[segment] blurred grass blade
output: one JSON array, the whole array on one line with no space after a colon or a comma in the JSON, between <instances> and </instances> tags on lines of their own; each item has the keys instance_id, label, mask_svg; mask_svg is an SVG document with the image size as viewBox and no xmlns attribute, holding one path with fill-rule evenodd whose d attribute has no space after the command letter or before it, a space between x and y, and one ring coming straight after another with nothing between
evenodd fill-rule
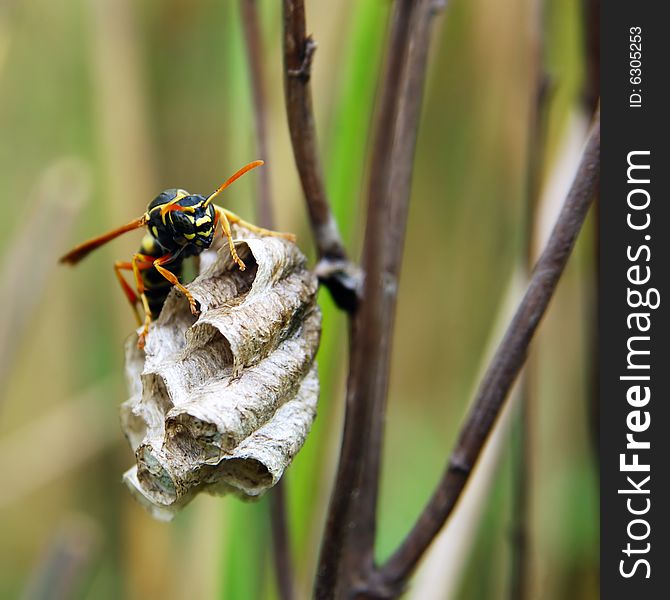
<instances>
[{"instance_id":1,"label":"blurred grass blade","mask_svg":"<svg viewBox=\"0 0 670 600\"><path fill-rule=\"evenodd\" d=\"M4 388L24 333L36 310L44 300L43 295L47 282L58 268L56 259L62 252L72 224L82 205L88 198L90 190L88 169L77 159L62 159L44 171L34 191L29 194L27 203L28 209L16 219L22 225L8 245L0 276L0 304L3 308L0 317L0 387Z\"/></svg>"},{"instance_id":2,"label":"blurred grass blade","mask_svg":"<svg viewBox=\"0 0 670 600\"><path fill-rule=\"evenodd\" d=\"M0 81L2 80L2 76L9 52L12 40L11 21L9 14L11 6L11 3L5 3L5 6L0 6Z\"/></svg>"},{"instance_id":3,"label":"blurred grass blade","mask_svg":"<svg viewBox=\"0 0 670 600\"><path fill-rule=\"evenodd\" d=\"M224 501L228 518L226 546L221 572L221 585L219 596L222 600L230 598L260 599L267 573L266 554L263 550L270 544L266 523L267 503L265 499L258 502L244 503L234 498L229 498Z\"/></svg>"},{"instance_id":4,"label":"blurred grass blade","mask_svg":"<svg viewBox=\"0 0 670 600\"><path fill-rule=\"evenodd\" d=\"M101 532L97 523L83 514L64 518L57 528L34 571L29 578L28 585L22 597L23 600L68 600L81 597L84 584L89 577L95 560L99 552Z\"/></svg>"},{"instance_id":5,"label":"blurred grass blade","mask_svg":"<svg viewBox=\"0 0 670 600\"><path fill-rule=\"evenodd\" d=\"M374 0L366 0L355 4L352 10L351 32L340 72L344 75L338 86L341 91L336 105L336 111L332 118L333 125L328 145L326 181L333 211L345 242L349 244L356 233L353 226L359 222L359 201L365 165L365 157L369 137L374 98L382 52L382 46L388 13L388 5Z\"/></svg>"},{"instance_id":6,"label":"blurred grass blade","mask_svg":"<svg viewBox=\"0 0 670 600\"><path fill-rule=\"evenodd\" d=\"M110 418L107 408L112 381L104 381L90 388L74 399L62 402L49 412L40 415L29 423L0 439L0 471L3 479L0 488L0 507L6 507L41 489L92 458L119 438L116 419Z\"/></svg>"},{"instance_id":7,"label":"blurred grass blade","mask_svg":"<svg viewBox=\"0 0 670 600\"><path fill-rule=\"evenodd\" d=\"M445 600L457 597L460 582L477 536L477 531L502 457L509 429L509 421L515 407L516 393L515 387L512 392L512 401L508 403L496 424L477 467L452 517L434 541L415 577L408 600ZM522 268L517 268L512 274L493 328L480 362L478 373L474 380L472 392L467 397L474 398L477 383L481 378L524 292L525 278Z\"/></svg>"},{"instance_id":8,"label":"blurred grass blade","mask_svg":"<svg viewBox=\"0 0 670 600\"><path fill-rule=\"evenodd\" d=\"M146 94L146 76L142 69L143 59L138 20L138 8L128 0L94 0L89 3L90 28L93 50L89 53L98 112L97 123L105 185L108 213L113 223L127 221L129 216L144 209L148 200L156 194L156 172L152 137L150 133Z\"/></svg>"}]
</instances>

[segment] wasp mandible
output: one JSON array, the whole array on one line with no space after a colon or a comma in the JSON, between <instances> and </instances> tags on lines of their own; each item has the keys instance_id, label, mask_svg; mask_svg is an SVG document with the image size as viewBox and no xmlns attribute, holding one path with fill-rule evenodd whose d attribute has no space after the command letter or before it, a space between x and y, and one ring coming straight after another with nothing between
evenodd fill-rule
<instances>
[{"instance_id":1,"label":"wasp mandible","mask_svg":"<svg viewBox=\"0 0 670 600\"><path fill-rule=\"evenodd\" d=\"M226 209L211 203L219 194L237 179L252 169L265 164L261 159L243 166L207 197L174 188L163 191L149 204L146 212L140 217L118 228L78 245L60 259L61 263L76 264L94 250L121 235L130 231L146 226L147 230L139 249L130 262L116 261L114 265L115 274L135 314L139 327L142 323L137 304L142 303L144 314L144 325L137 344L142 349L153 317L159 314L171 288L176 286L188 300L192 314L199 315L197 302L181 282L183 260L188 257L198 255L211 246L218 226L227 238L232 258L241 270L245 270L245 264L237 254L229 225L235 223L257 234L281 237L295 242L294 234L271 231L251 224ZM132 289L121 273L125 270L133 272L137 290Z\"/></svg>"}]
</instances>

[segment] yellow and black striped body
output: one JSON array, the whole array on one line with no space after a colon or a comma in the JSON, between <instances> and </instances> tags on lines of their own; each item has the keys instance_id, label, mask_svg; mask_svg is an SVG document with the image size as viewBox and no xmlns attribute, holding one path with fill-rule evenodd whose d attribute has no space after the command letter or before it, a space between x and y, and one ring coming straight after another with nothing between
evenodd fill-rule
<instances>
[{"instance_id":1,"label":"yellow and black striped body","mask_svg":"<svg viewBox=\"0 0 670 600\"><path fill-rule=\"evenodd\" d=\"M201 195L192 195L184 190L173 188L162 192L149 205L147 211L148 218L147 226L148 232L143 239L139 253L157 259L167 256L171 257L161 265L174 274L180 281L182 277L184 258L200 254L204 250L210 247L213 239L215 220L214 205L204 206L206 198ZM145 292L152 315L157 317L173 284L153 267L141 271ZM164 212L163 210L169 203L174 210Z\"/></svg>"},{"instance_id":2,"label":"yellow and black striped body","mask_svg":"<svg viewBox=\"0 0 670 600\"><path fill-rule=\"evenodd\" d=\"M246 268L236 251L231 229L231 222L258 234L281 237L295 242L294 234L276 232L261 228L245 221L233 213L212 203L228 186L250 170L262 165L264 161L256 160L242 167L207 197L197 194L190 194L182 189L174 188L163 191L151 202L143 215L121 226L80 244L60 258L60 262L75 265L94 250L125 233L146 226L148 231L143 240L139 251L135 254L130 262L116 261L114 265L115 274L140 324L141 320L138 308L140 302L144 310L144 327L139 335L138 347L143 348L152 318L158 316L172 287L176 287L188 300L191 313L196 316L200 313L198 303L181 281L183 273L183 261L186 257L198 255L211 246L217 226L227 239L231 257L242 271ZM133 271L136 288L131 287L123 275L123 271Z\"/></svg>"},{"instance_id":3,"label":"yellow and black striped body","mask_svg":"<svg viewBox=\"0 0 670 600\"><path fill-rule=\"evenodd\" d=\"M158 317L169 293L174 285L153 267L139 271L144 285L144 292L147 299L150 310L153 317ZM165 249L160 246L152 235L146 234L142 240L139 253L143 255L152 257L156 259L160 258L166 254ZM183 254L177 254L169 263L165 263L163 267L171 272L181 281L183 272L183 262L184 258Z\"/></svg>"}]
</instances>

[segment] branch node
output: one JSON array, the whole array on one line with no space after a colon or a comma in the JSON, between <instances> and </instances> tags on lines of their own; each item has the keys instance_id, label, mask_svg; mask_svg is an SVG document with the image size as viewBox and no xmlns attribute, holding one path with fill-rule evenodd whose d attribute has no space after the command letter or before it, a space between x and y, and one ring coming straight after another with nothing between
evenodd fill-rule
<instances>
[{"instance_id":1,"label":"branch node","mask_svg":"<svg viewBox=\"0 0 670 600\"><path fill-rule=\"evenodd\" d=\"M365 581L352 585L350 597L356 600L393 600L399 598L407 589L407 581L392 581L385 577L383 573L375 568L371 572L367 573Z\"/></svg>"},{"instance_id":2,"label":"branch node","mask_svg":"<svg viewBox=\"0 0 670 600\"><path fill-rule=\"evenodd\" d=\"M302 63L298 69L287 69L287 76L298 78L303 83L309 82L311 75L311 67L314 54L317 48L317 44L311 35L305 39L303 53Z\"/></svg>"},{"instance_id":3,"label":"branch node","mask_svg":"<svg viewBox=\"0 0 670 600\"><path fill-rule=\"evenodd\" d=\"M348 313L353 313L358 305L362 295L362 286L363 276L359 267L346 259L335 259L324 257L315 266L314 271L320 282L328 288L337 306Z\"/></svg>"},{"instance_id":4,"label":"branch node","mask_svg":"<svg viewBox=\"0 0 670 600\"><path fill-rule=\"evenodd\" d=\"M455 454L450 458L449 465L449 470L453 472L457 472L465 476L469 476L471 472L473 467L471 463L465 457Z\"/></svg>"}]
</instances>

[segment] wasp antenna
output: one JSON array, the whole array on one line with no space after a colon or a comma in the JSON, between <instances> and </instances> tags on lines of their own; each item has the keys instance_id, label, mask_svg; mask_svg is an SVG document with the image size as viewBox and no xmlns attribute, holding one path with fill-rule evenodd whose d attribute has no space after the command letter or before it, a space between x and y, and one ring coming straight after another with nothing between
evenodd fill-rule
<instances>
[{"instance_id":1,"label":"wasp antenna","mask_svg":"<svg viewBox=\"0 0 670 600\"><path fill-rule=\"evenodd\" d=\"M234 174L230 177L209 196L206 200L204 204L205 207L209 205L212 201L218 195L231 184L240 177L249 171L255 168L264 164L264 160L256 160L246 165L240 169Z\"/></svg>"},{"instance_id":2,"label":"wasp antenna","mask_svg":"<svg viewBox=\"0 0 670 600\"><path fill-rule=\"evenodd\" d=\"M101 246L125 233L141 227L145 225L149 218L148 214L146 214L118 228L108 232L98 237L89 240L77 246L59 259L59 262L74 265L87 256L91 252Z\"/></svg>"}]
</instances>

